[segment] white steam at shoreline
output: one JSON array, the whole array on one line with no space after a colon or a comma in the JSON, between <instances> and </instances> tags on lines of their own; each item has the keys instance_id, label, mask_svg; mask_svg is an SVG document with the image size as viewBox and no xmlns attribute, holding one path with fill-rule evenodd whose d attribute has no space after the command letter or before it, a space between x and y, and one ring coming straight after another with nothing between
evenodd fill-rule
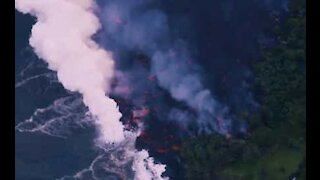
<instances>
[{"instance_id":1,"label":"white steam at shoreline","mask_svg":"<svg viewBox=\"0 0 320 180\"><path fill-rule=\"evenodd\" d=\"M29 13L37 17L38 21L32 28L32 34L29 41L37 55L48 63L50 69L57 71L58 78L65 88L71 91L78 91L83 95L83 99L92 114L98 117L97 125L102 126L103 131L101 132L104 141L113 142L118 142L124 139L123 126L120 120L121 114L118 110L116 102L105 95L109 88L108 86L113 76L113 66L114 62L109 54L98 46L95 42L91 40L91 36L99 29L100 25L98 20L94 15L91 10L94 4L90 1L65 1L49 0L45 1L39 0L26 1L22 0L16 0L16 8L23 13Z\"/></svg>"},{"instance_id":2,"label":"white steam at shoreline","mask_svg":"<svg viewBox=\"0 0 320 180\"><path fill-rule=\"evenodd\" d=\"M119 144L125 141L125 138L129 138L130 144L134 144L136 137L131 138L130 132L125 132L124 127L120 120L122 116L117 107L117 103L106 95L109 91L110 82L114 74L114 63L110 54L96 44L91 38L97 31L100 27L99 21L93 12L96 4L91 0L15 0L15 6L17 10L25 14L29 13L37 18L37 22L32 28L32 33L29 42L33 48L38 57L46 61L50 69L56 71L59 80L65 88L71 91L78 92L82 94L84 104L87 106L91 114L97 118L96 123L100 131L99 143L103 144L115 142ZM155 164L146 151L138 151L133 148L133 150L129 149L134 161L132 169L135 173L135 180L162 179L161 175L165 170L165 165Z\"/></svg>"}]
</instances>

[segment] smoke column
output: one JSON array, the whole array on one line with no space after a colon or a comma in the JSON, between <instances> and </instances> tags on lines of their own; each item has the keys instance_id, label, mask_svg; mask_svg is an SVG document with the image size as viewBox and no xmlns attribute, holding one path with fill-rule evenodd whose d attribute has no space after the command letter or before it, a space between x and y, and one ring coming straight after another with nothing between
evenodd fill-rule
<instances>
[{"instance_id":1,"label":"smoke column","mask_svg":"<svg viewBox=\"0 0 320 180\"><path fill-rule=\"evenodd\" d=\"M16 9L25 14L29 13L37 18L37 22L32 29L32 34L29 40L30 45L34 48L35 53L42 59L48 63L50 69L56 71L59 80L65 88L71 91L76 91L82 93L84 104L89 108L89 112L97 118L96 124L100 127L101 136L100 140L104 143L115 142L121 143L125 138L125 134L130 137L132 142L135 142L135 134L124 132L124 126L120 121L121 115L115 101L105 95L109 90L110 82L113 76L114 63L110 54L98 46L91 38L100 27L99 21L93 12L95 5L92 0L15 0L15 5ZM163 165L155 165L146 151L137 151L133 151L134 164L132 168L136 173L135 180L162 179L161 175L165 168Z\"/></svg>"},{"instance_id":2,"label":"smoke column","mask_svg":"<svg viewBox=\"0 0 320 180\"><path fill-rule=\"evenodd\" d=\"M100 2L103 9L100 16L102 21L104 33L101 41L111 42L113 43L106 43L107 48L119 50L121 53L134 51L142 53L150 58L151 70L150 74L156 77L159 86L169 92L172 98L187 105L197 113L197 119L191 117L183 119L184 121L179 120L179 123L189 124L191 119L193 119L192 123L198 125L199 133L210 133L214 131L224 134L228 134L231 127L231 119L229 116L228 108L217 101L208 88L205 87L201 76L201 68L193 61L192 54L188 47L188 45L183 39L174 37L173 29L170 27L169 18L164 11L151 5L153 1L108 0ZM174 112L170 113L170 117L174 119L179 119L182 115L185 116L186 112L174 110ZM119 82L124 84L127 82Z\"/></svg>"}]
</instances>

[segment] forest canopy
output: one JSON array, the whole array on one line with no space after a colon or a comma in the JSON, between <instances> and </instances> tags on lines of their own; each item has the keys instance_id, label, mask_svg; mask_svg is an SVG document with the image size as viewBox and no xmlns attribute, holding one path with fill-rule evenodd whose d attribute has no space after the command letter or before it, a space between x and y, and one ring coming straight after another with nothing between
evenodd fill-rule
<instances>
[{"instance_id":1,"label":"forest canopy","mask_svg":"<svg viewBox=\"0 0 320 180\"><path fill-rule=\"evenodd\" d=\"M289 3L289 14L284 23L276 25L273 30L273 36L277 42L273 47L262 49L262 58L253 66L252 70L256 78L255 85L255 96L261 106L259 111L255 113L252 117L247 119L249 125L249 129L245 137L226 139L220 135L215 134L208 136L202 136L194 139L190 139L185 142L182 154L186 163L186 178L192 180L211 180L212 178L225 180L238 179L250 180L251 179L268 179L281 180L296 177L297 180L305 180L305 157L306 111L306 71L305 67L306 59L306 46L305 42L306 32L305 0L291 0Z\"/></svg>"}]
</instances>

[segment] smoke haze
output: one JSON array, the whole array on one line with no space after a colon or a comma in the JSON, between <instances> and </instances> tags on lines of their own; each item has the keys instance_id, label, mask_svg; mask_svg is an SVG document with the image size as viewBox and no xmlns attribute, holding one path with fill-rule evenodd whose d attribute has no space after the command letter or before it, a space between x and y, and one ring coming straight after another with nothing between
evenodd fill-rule
<instances>
[{"instance_id":1,"label":"smoke haze","mask_svg":"<svg viewBox=\"0 0 320 180\"><path fill-rule=\"evenodd\" d=\"M210 133L214 131L224 134L229 133L231 126L231 120L228 112L228 108L223 105L214 97L209 89L204 86L200 68L193 59L192 52L185 41L179 38L174 38L170 29L167 15L158 8L149 8L153 1L132 1L122 0L116 1L111 0L101 2L100 6L104 8L99 14L102 21L103 27L101 34L101 40L107 48L119 54L131 52L132 51L141 53L148 57L151 65L149 75L156 77L158 85L169 92L172 98L180 102L184 103L192 109L196 111L197 115L196 119L193 119L193 124L197 124L200 133ZM134 91L128 88L123 88L126 83L124 78L119 78L118 82L122 87L117 86L114 93L121 94L121 90ZM183 122L180 117L179 124L188 124L193 117L187 117ZM172 119L179 119L180 115L176 112L167 116ZM123 70L127 74L136 75L136 73L130 73L127 69ZM135 85L136 90L142 86ZM132 66L131 71L132 71L136 68ZM186 114L182 109L181 113ZM173 117L176 113L178 117ZM123 66L119 64L120 69Z\"/></svg>"}]
</instances>

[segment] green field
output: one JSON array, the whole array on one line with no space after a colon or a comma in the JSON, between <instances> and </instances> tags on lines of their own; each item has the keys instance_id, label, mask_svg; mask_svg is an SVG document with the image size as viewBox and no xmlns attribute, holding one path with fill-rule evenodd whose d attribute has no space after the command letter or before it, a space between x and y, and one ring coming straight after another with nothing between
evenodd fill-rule
<instances>
[{"instance_id":1,"label":"green field","mask_svg":"<svg viewBox=\"0 0 320 180\"><path fill-rule=\"evenodd\" d=\"M236 163L229 167L224 170L225 175L233 177L240 179L246 179L259 180L263 179L282 180L288 179L291 174L295 172L300 162L304 159L305 149L302 145L300 150L284 147L280 147L267 154L260 158L251 162L246 163L240 162L242 163Z\"/></svg>"}]
</instances>

